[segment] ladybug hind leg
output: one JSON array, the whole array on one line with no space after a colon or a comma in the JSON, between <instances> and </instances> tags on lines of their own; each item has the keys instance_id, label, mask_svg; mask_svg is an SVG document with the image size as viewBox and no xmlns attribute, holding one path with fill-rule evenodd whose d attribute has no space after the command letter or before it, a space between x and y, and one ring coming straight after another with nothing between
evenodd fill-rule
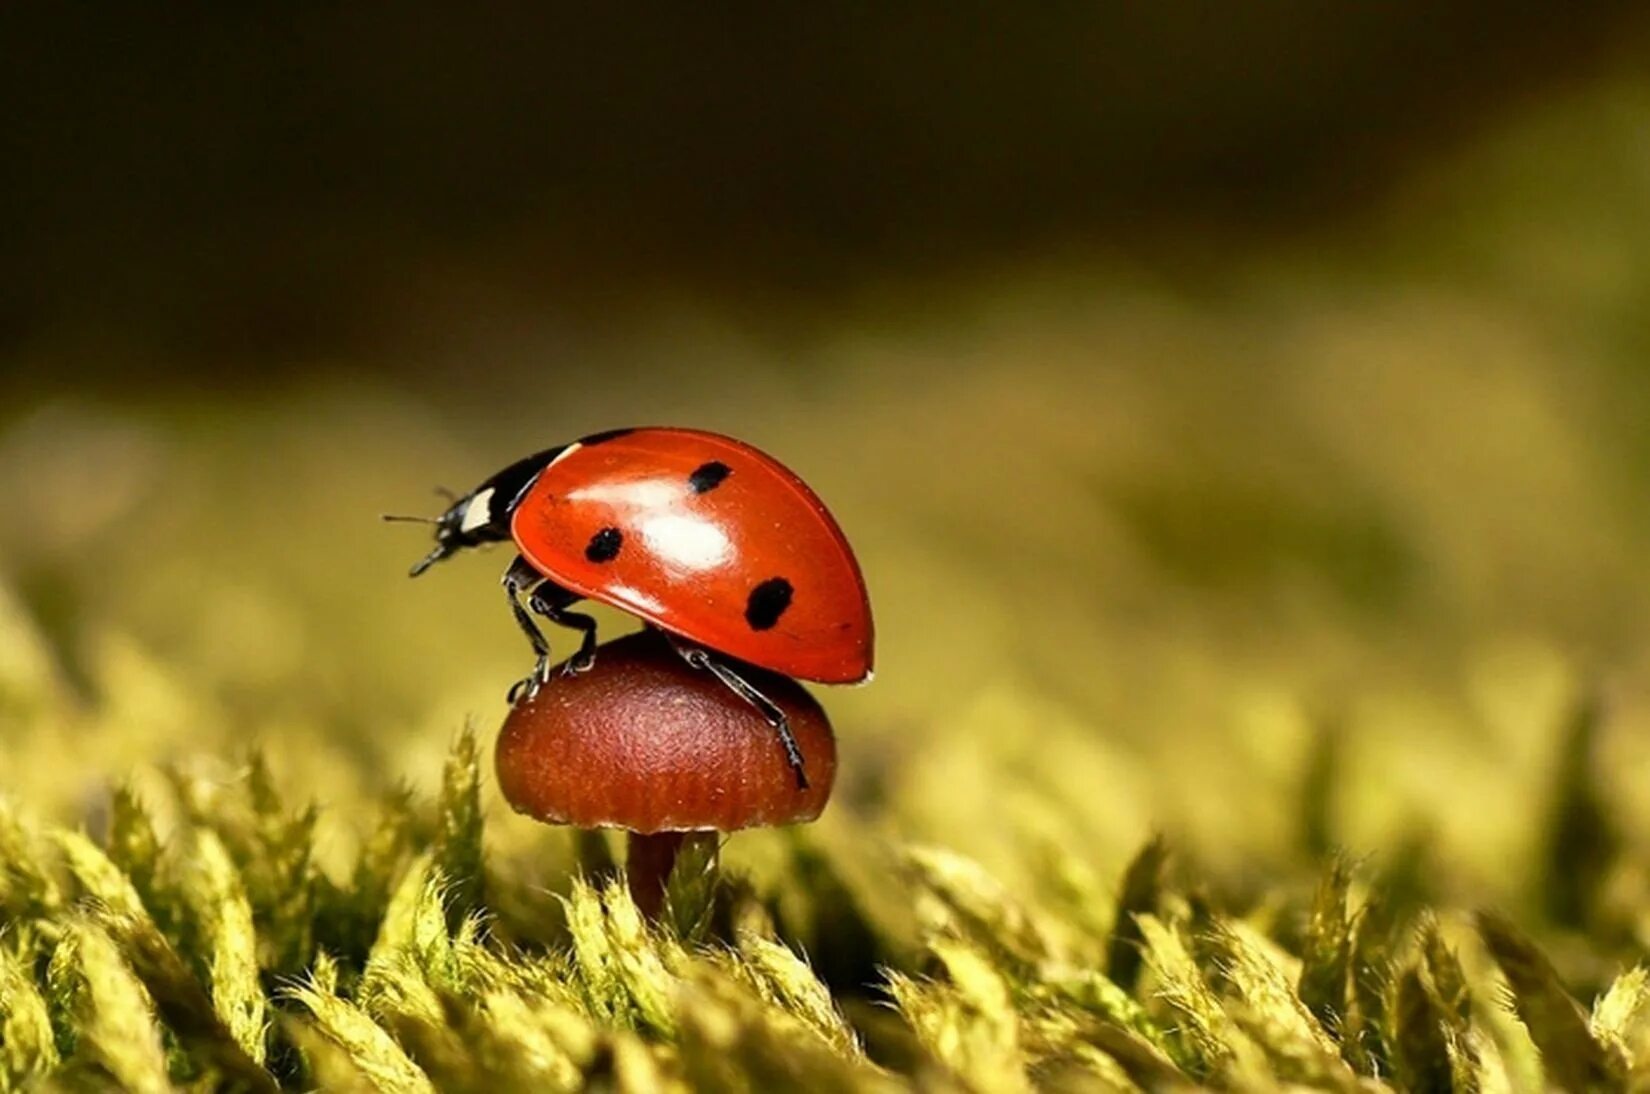
<instances>
[{"instance_id":1,"label":"ladybug hind leg","mask_svg":"<svg viewBox=\"0 0 1650 1094\"><path fill-rule=\"evenodd\" d=\"M697 669L708 671L721 683L757 710L775 731L794 774L799 789L806 790L810 785L804 769L804 761L785 714L779 707L734 668L704 649L672 640L672 644L688 664Z\"/></svg>"}]
</instances>

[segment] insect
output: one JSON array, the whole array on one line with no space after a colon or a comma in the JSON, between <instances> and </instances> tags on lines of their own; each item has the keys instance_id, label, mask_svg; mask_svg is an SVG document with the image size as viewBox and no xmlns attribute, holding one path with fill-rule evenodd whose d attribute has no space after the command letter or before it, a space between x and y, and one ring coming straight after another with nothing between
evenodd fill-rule
<instances>
[{"instance_id":1,"label":"insect","mask_svg":"<svg viewBox=\"0 0 1650 1094\"><path fill-rule=\"evenodd\" d=\"M679 428L635 428L597 434L520 459L457 498L439 518L388 518L434 523L436 545L410 572L414 577L460 550L510 540L519 552L502 579L512 613L537 655L534 673L511 688L510 701L535 692L550 672L550 647L537 618L581 632L581 644L564 671L581 672L595 664L596 621L570 608L584 598L620 608L671 636L680 654L757 708L776 730L801 786L807 782L785 715L740 673L739 661L803 680L834 684L866 682L873 671L873 627L868 597L858 562L837 523L811 489L778 461L746 443L713 433Z\"/></svg>"}]
</instances>

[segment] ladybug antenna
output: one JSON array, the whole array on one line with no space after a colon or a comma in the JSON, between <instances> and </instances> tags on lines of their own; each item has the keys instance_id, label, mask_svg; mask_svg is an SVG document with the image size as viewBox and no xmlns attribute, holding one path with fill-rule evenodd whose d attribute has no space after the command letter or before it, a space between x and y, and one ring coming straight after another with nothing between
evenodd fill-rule
<instances>
[{"instance_id":1,"label":"ladybug antenna","mask_svg":"<svg viewBox=\"0 0 1650 1094\"><path fill-rule=\"evenodd\" d=\"M381 519L387 522L406 522L426 524L438 524L440 519L431 517L394 514L381 514Z\"/></svg>"},{"instance_id":2,"label":"ladybug antenna","mask_svg":"<svg viewBox=\"0 0 1650 1094\"><path fill-rule=\"evenodd\" d=\"M435 493L450 504L457 503L459 496L457 493L448 487L438 485L433 488Z\"/></svg>"}]
</instances>

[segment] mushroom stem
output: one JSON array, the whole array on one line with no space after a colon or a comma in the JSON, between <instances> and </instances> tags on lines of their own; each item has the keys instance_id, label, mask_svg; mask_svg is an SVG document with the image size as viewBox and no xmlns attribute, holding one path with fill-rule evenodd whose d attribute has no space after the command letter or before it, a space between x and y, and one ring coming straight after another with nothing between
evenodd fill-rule
<instances>
[{"instance_id":1,"label":"mushroom stem","mask_svg":"<svg viewBox=\"0 0 1650 1094\"><path fill-rule=\"evenodd\" d=\"M627 874L632 899L647 918L658 922L669 912L678 931L690 934L701 930L715 897L721 834L714 830L691 830L629 835ZM689 871L685 876L675 877L676 870Z\"/></svg>"},{"instance_id":2,"label":"mushroom stem","mask_svg":"<svg viewBox=\"0 0 1650 1094\"><path fill-rule=\"evenodd\" d=\"M669 879L680 848L688 833L681 831L663 831L649 834L633 832L629 835L626 868L630 893L639 910L650 920L657 920L662 912Z\"/></svg>"}]
</instances>

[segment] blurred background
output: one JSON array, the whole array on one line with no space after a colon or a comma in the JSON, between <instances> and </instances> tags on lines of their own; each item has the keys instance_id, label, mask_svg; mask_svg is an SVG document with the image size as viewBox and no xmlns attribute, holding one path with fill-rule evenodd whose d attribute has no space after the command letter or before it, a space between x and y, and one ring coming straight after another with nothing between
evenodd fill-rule
<instances>
[{"instance_id":1,"label":"blurred background","mask_svg":"<svg viewBox=\"0 0 1650 1094\"><path fill-rule=\"evenodd\" d=\"M1569 851L1552 833L1568 786L1590 785L1586 830L1624 894L1650 886L1630 855L1650 821L1650 381L1650 16L1630 3L1261 3L740 7L712 17L663 5L245 5L188 17L20 3L0 10L0 565L6 598L0 678L0 782L43 813L94 815L108 778L201 756L229 771L259 744L288 784L318 796L340 849L351 845L350 807L403 779L426 787L467 719L489 738L528 656L496 589L503 551L404 578L427 539L377 514L438 510L437 484L463 490L527 451L619 424L689 424L737 434L787 461L829 501L863 558L880 628L875 686L823 694L843 737L844 778L821 840L933 840L978 856L1012 885L1036 889L1040 847L1069 846L1106 877L1156 828L1231 875L1304 862L1336 845L1370 856L1423 845L1445 886L1492 899L1533 900ZM488 838L550 855L526 823L502 816ZM760 870L761 837L734 846Z\"/></svg>"}]
</instances>

